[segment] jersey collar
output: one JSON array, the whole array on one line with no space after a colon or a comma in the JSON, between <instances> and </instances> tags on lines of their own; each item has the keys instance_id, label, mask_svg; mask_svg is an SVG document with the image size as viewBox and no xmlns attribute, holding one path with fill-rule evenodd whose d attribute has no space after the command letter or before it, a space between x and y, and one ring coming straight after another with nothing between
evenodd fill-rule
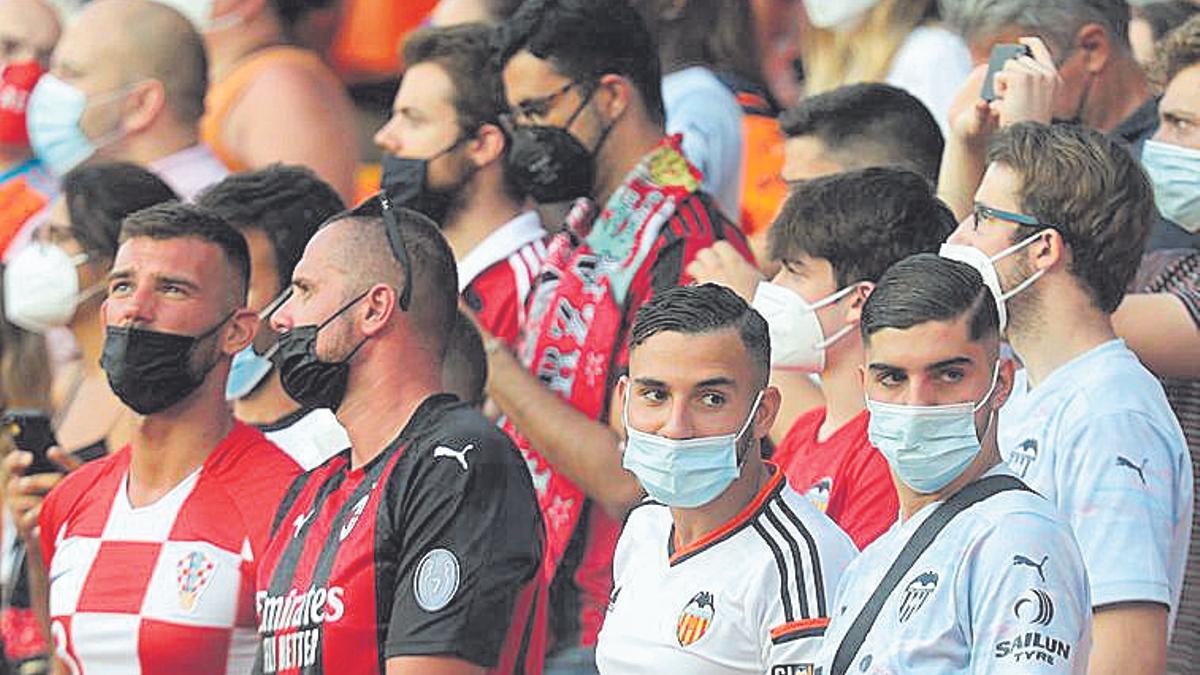
<instances>
[{"instance_id":1,"label":"jersey collar","mask_svg":"<svg viewBox=\"0 0 1200 675\"><path fill-rule=\"evenodd\" d=\"M729 521L687 546L677 549L675 526L671 526L668 542L668 557L670 566L674 566L731 537L742 529L761 513L771 499L778 495L785 483L783 472L773 462L764 462L772 473L771 477L747 506Z\"/></svg>"},{"instance_id":2,"label":"jersey collar","mask_svg":"<svg viewBox=\"0 0 1200 675\"><path fill-rule=\"evenodd\" d=\"M535 211L526 211L506 223L489 235L469 252L463 258L457 265L459 293L463 292L475 278L492 266L505 260L526 245L544 238L547 234Z\"/></svg>"}]
</instances>

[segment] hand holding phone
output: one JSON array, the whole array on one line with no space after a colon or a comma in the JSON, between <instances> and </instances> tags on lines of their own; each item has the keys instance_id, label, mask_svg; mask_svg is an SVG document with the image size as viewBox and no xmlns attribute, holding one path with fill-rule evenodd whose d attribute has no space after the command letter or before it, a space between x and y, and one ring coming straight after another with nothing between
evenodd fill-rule
<instances>
[{"instance_id":1,"label":"hand holding phone","mask_svg":"<svg viewBox=\"0 0 1200 675\"><path fill-rule=\"evenodd\" d=\"M984 100L990 102L997 98L994 86L994 76L1003 69L1008 61L1023 56L1033 56L1030 47L1024 44L1002 44L993 45L989 60L988 69L984 79L980 96Z\"/></svg>"},{"instance_id":2,"label":"hand holding phone","mask_svg":"<svg viewBox=\"0 0 1200 675\"><path fill-rule=\"evenodd\" d=\"M63 473L64 469L47 457L47 451L58 443L51 427L51 419L45 412L38 410L23 410L15 409L6 411L0 419L0 430L10 437L17 449L33 454L32 462L24 473L30 475L45 473Z\"/></svg>"}]
</instances>

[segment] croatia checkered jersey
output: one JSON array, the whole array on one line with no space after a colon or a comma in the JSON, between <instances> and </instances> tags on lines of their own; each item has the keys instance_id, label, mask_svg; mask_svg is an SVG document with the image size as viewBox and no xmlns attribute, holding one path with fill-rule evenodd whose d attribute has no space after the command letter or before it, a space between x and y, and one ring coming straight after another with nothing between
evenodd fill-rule
<instances>
[{"instance_id":1,"label":"croatia checkered jersey","mask_svg":"<svg viewBox=\"0 0 1200 675\"><path fill-rule=\"evenodd\" d=\"M546 233L536 212L529 211L521 214L498 229L481 242L458 262L459 293L485 330L514 347L525 316L525 303L546 254Z\"/></svg>"},{"instance_id":2,"label":"croatia checkered jersey","mask_svg":"<svg viewBox=\"0 0 1200 675\"><path fill-rule=\"evenodd\" d=\"M542 552L541 523L529 473L509 439L478 412L449 395L434 395L421 403L402 432L381 454L360 467L352 467L349 449L296 480L276 514L271 542L260 566L257 603L260 643L253 673L295 675L384 673L389 658L409 656L442 656L466 661L506 675L540 675L545 638L538 613L545 593L538 570Z\"/></svg>"},{"instance_id":3,"label":"croatia checkered jersey","mask_svg":"<svg viewBox=\"0 0 1200 675\"><path fill-rule=\"evenodd\" d=\"M614 562L614 588L599 639L597 662L602 675L628 675L667 673L682 675L748 675L810 673L816 662L828 618L833 593L842 572L857 553L850 539L826 516L788 486L782 472L777 469L771 479L750 504L726 524L684 548L676 548L671 510L657 502L645 501L632 512L621 535Z\"/></svg>"},{"instance_id":4,"label":"croatia checkered jersey","mask_svg":"<svg viewBox=\"0 0 1200 675\"><path fill-rule=\"evenodd\" d=\"M71 673L248 673L255 651L254 595L257 566L265 552L272 511L300 470L293 460L252 427L237 423L197 470L152 504L133 508L127 490L131 452L129 448L87 464L72 472L46 497L39 520L42 552L48 569L51 628L55 651Z\"/></svg>"},{"instance_id":5,"label":"croatia checkered jersey","mask_svg":"<svg viewBox=\"0 0 1200 675\"><path fill-rule=\"evenodd\" d=\"M892 591L850 665L849 672L870 674L919 673L934 675L956 673L992 673L1085 674L1090 650L1091 604L1087 577L1081 554L1070 529L1051 502L1032 491L1010 490L984 499L961 512L947 524ZM868 545L842 576L822 654L823 674L828 675L838 646L908 540L941 502L935 502L922 508ZM1003 463L984 475L1014 475Z\"/></svg>"}]
</instances>

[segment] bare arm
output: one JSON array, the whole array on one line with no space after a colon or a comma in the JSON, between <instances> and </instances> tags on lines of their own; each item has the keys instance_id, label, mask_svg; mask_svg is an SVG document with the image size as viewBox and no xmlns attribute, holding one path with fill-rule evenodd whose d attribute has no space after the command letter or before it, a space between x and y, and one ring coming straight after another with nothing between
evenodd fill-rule
<instances>
[{"instance_id":1,"label":"bare arm","mask_svg":"<svg viewBox=\"0 0 1200 675\"><path fill-rule=\"evenodd\" d=\"M587 496L602 506L608 514L619 521L640 499L641 489L634 475L622 468L621 435L612 427L591 419L562 400L533 375L527 371L515 356L502 347L492 343L496 338L484 338L489 347L488 369L489 373L488 392L492 399L536 449L552 466L581 488ZM620 410L621 402L613 400L609 410Z\"/></svg>"},{"instance_id":2,"label":"bare arm","mask_svg":"<svg viewBox=\"0 0 1200 675\"><path fill-rule=\"evenodd\" d=\"M386 675L482 675L486 672L484 668L463 660L444 656L404 656L387 659L386 670Z\"/></svg>"},{"instance_id":3,"label":"bare arm","mask_svg":"<svg viewBox=\"0 0 1200 675\"><path fill-rule=\"evenodd\" d=\"M358 159L357 139L353 131L354 110L344 90L307 71L286 65L265 70L249 87L231 112L223 137L252 169L278 162L307 166L327 182L349 203L355 194L355 172Z\"/></svg>"},{"instance_id":4,"label":"bare arm","mask_svg":"<svg viewBox=\"0 0 1200 675\"><path fill-rule=\"evenodd\" d=\"M1169 293L1127 295L1112 317L1115 331L1150 369L1161 377L1200 378L1200 329L1179 298Z\"/></svg>"},{"instance_id":5,"label":"bare arm","mask_svg":"<svg viewBox=\"0 0 1200 675\"><path fill-rule=\"evenodd\" d=\"M1154 603L1121 603L1095 608L1092 623L1092 647L1088 671L1090 675L1114 675L1128 673L1138 673L1142 675L1152 675L1165 672L1167 659L1167 636L1168 610L1166 606Z\"/></svg>"}]
</instances>

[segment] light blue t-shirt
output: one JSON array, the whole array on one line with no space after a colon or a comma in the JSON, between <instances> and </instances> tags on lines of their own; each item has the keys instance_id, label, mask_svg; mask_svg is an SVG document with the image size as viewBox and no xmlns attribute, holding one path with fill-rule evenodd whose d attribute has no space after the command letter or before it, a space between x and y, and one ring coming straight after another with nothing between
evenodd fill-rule
<instances>
[{"instance_id":1,"label":"light blue t-shirt","mask_svg":"<svg viewBox=\"0 0 1200 675\"><path fill-rule=\"evenodd\" d=\"M667 134L682 134L682 147L684 154L703 174L702 189L715 199L723 214L735 223L740 219L743 141L742 112L733 93L707 67L695 66L665 75L662 82Z\"/></svg>"},{"instance_id":2,"label":"light blue t-shirt","mask_svg":"<svg viewBox=\"0 0 1200 675\"><path fill-rule=\"evenodd\" d=\"M999 441L1002 454L1017 475L1055 504L1071 525L1081 549L1090 581L1093 607L1127 601L1149 601L1170 606L1172 627L1183 582L1193 509L1193 474L1185 438L1158 381L1137 359L1121 339L1102 344L1053 371L1037 388L1029 389L1025 371L1016 374L1013 393L999 415Z\"/></svg>"}]
</instances>

